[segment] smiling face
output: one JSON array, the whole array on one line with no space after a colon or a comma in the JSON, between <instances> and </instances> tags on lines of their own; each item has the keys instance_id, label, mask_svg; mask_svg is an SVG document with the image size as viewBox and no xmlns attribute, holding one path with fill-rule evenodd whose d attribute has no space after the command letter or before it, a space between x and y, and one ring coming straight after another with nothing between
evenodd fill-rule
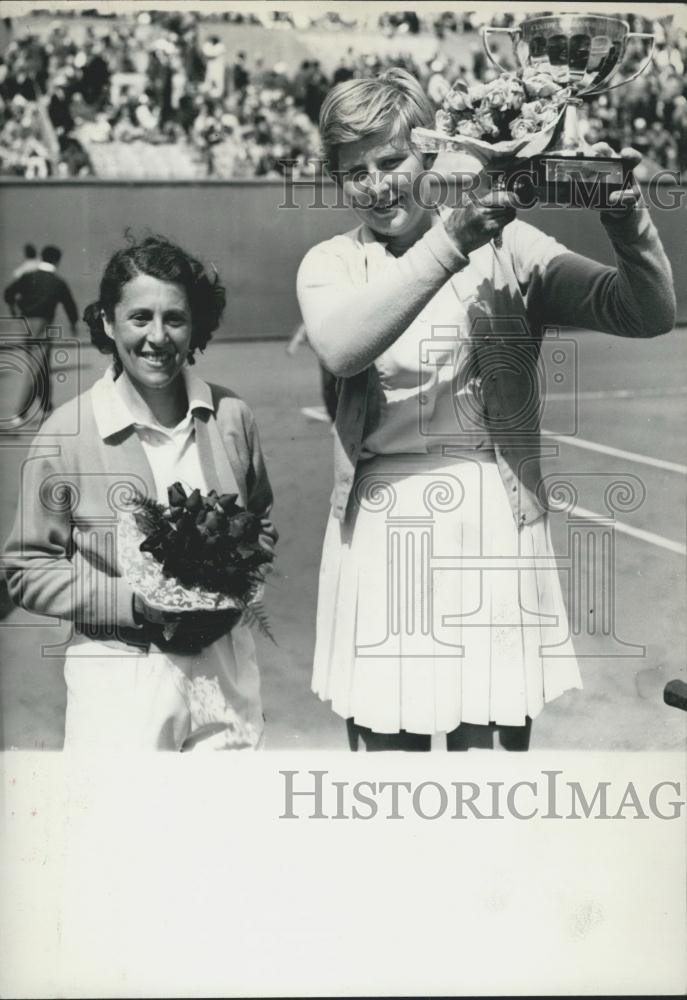
<instances>
[{"instance_id":1,"label":"smiling face","mask_svg":"<svg viewBox=\"0 0 687 1000\"><path fill-rule=\"evenodd\" d=\"M147 274L139 274L123 286L120 300L115 307L112 319L103 318L106 333L113 340L125 371L144 399L167 389L173 385L182 368L190 348L192 335L192 318L186 290L180 285L160 280Z\"/></svg>"},{"instance_id":2,"label":"smiling face","mask_svg":"<svg viewBox=\"0 0 687 1000\"><path fill-rule=\"evenodd\" d=\"M338 150L338 173L346 199L361 220L382 238L412 242L414 237L418 237L427 225L427 211L418 197L419 179L425 168L421 154L412 151L403 137L393 140L374 135L340 146Z\"/></svg>"}]
</instances>

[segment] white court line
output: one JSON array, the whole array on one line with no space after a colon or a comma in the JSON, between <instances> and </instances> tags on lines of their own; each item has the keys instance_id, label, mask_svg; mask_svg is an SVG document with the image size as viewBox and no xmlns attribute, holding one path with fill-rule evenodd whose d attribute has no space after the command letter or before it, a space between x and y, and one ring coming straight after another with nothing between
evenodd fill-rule
<instances>
[{"instance_id":1,"label":"white court line","mask_svg":"<svg viewBox=\"0 0 687 1000\"><path fill-rule=\"evenodd\" d=\"M651 532L631 526L621 521L613 520L613 527L620 532L642 540L680 555L687 556L687 546ZM573 507L570 513L586 519L599 520L600 515L581 507Z\"/></svg>"},{"instance_id":2,"label":"white court line","mask_svg":"<svg viewBox=\"0 0 687 1000\"><path fill-rule=\"evenodd\" d=\"M314 406L310 407L302 407L300 411L307 419L330 424L331 421L325 407L323 406Z\"/></svg>"},{"instance_id":3,"label":"white court line","mask_svg":"<svg viewBox=\"0 0 687 1000\"><path fill-rule=\"evenodd\" d=\"M672 387L663 389L653 388L606 390L591 390L575 392L551 392L546 394L546 401L594 400L638 398L661 398L669 396L682 396L687 395L687 387Z\"/></svg>"},{"instance_id":4,"label":"white court line","mask_svg":"<svg viewBox=\"0 0 687 1000\"><path fill-rule=\"evenodd\" d=\"M627 460L681 474L687 475L687 466L616 448L604 445L575 436L561 436L542 428L541 434L565 444Z\"/></svg>"}]
</instances>

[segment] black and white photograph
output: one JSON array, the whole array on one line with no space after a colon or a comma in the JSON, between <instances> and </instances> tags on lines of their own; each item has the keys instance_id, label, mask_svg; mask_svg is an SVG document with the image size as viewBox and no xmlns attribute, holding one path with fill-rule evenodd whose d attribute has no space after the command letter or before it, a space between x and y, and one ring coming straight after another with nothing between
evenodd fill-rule
<instances>
[{"instance_id":1,"label":"black and white photograph","mask_svg":"<svg viewBox=\"0 0 687 1000\"><path fill-rule=\"evenodd\" d=\"M0 3L0 752L3 836L0 845L0 997L685 995L687 738L687 9L683 4L525 3L345 2L17 1Z\"/></svg>"}]
</instances>

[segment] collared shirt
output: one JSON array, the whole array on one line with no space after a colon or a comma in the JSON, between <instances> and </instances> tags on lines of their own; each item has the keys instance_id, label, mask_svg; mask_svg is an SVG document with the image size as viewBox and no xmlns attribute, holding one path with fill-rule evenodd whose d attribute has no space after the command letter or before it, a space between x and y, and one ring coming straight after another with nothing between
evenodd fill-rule
<instances>
[{"instance_id":1,"label":"collared shirt","mask_svg":"<svg viewBox=\"0 0 687 1000\"><path fill-rule=\"evenodd\" d=\"M165 504L168 500L168 486L177 481L181 482L187 493L198 487L204 493L207 485L199 459L195 438L193 416L195 410L204 409L214 412L211 389L206 383L184 367L182 371L188 399L187 413L175 427L170 428L160 425L124 370L115 381L111 368L108 375L111 385L111 407L98 409L95 417L103 439L132 425L140 441L153 474L158 501Z\"/></svg>"},{"instance_id":2,"label":"collared shirt","mask_svg":"<svg viewBox=\"0 0 687 1000\"><path fill-rule=\"evenodd\" d=\"M13 272L12 276L13 280L16 280L24 274L29 273L38 269L40 265L39 261L35 259L25 259Z\"/></svg>"}]
</instances>

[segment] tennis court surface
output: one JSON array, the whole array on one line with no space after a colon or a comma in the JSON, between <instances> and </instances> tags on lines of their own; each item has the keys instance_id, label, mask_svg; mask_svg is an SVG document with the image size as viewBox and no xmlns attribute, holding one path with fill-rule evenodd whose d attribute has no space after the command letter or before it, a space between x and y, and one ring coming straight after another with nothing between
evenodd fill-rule
<instances>
[{"instance_id":1,"label":"tennis court surface","mask_svg":"<svg viewBox=\"0 0 687 1000\"><path fill-rule=\"evenodd\" d=\"M572 484L576 495L567 494L568 508L552 515L553 533L564 589L574 586L576 642L585 687L549 704L533 725L532 749L670 750L683 748L686 715L662 703L665 683L685 676L687 646L685 622L685 527L687 460L684 431L687 424L687 328L678 328L667 336L641 342L580 331L563 331L545 352L548 399L544 413L545 474ZM309 691L314 636L318 564L332 484L332 438L328 424L307 418L301 410L319 405L319 374L314 357L306 347L291 359L283 342L212 343L195 370L206 379L230 386L248 402L256 416L275 494L274 519L280 532L277 572L267 591L267 607L277 646L258 636L269 749L347 748L343 723ZM65 626L15 610L0 622L2 747L58 749L62 745L65 697L61 657L46 655L46 647L59 644L69 635ZM0 538L6 538L17 502L21 463L26 453L26 438L1 437L3 475L0 480ZM107 361L87 346L82 350L81 387L87 388L104 369ZM554 347L566 354L558 381ZM56 404L65 399L65 389L57 385ZM603 550L603 533L612 547ZM612 553L604 563L601 550Z\"/></svg>"}]
</instances>

